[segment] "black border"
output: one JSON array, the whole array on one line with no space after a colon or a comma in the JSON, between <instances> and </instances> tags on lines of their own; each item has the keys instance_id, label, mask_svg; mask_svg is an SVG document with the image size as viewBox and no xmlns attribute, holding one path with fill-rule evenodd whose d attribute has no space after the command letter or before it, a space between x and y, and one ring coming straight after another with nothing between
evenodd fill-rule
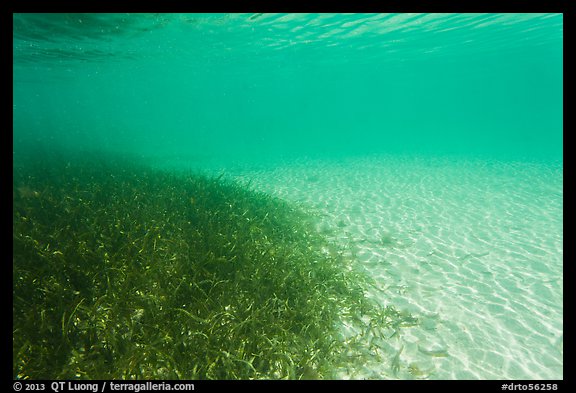
<instances>
[{"instance_id":1,"label":"black border","mask_svg":"<svg viewBox=\"0 0 576 393\"><path fill-rule=\"evenodd\" d=\"M242 12L273 12L277 13L290 12L450 12L478 12L482 13L491 12L518 12L527 13L536 12L559 13L565 12L571 0L532 1L528 0L477 1L469 0L393 0L315 1L277 1L257 0L215 1L195 2L187 0L168 0L144 2L116 1L112 2L88 0L82 1L60 0L51 1L35 0L22 1L12 0L10 7L12 12L204 12L208 13L217 12L233 13Z\"/></svg>"},{"instance_id":2,"label":"black border","mask_svg":"<svg viewBox=\"0 0 576 393\"><path fill-rule=\"evenodd\" d=\"M2 63L7 64L8 58L7 53L12 53L12 46L8 39L12 34L12 13L27 12L206 12L212 13L261 12L463 12L503 12L526 13L539 12L564 13L564 36L571 37L571 6L575 1L537 1L524 0L486 1L458 1L438 0L418 1L410 0L380 1L310 2L287 1L283 2L263 1L206 2L200 3L184 0L179 1L167 0L156 2L59 1L37 0L19 1L15 0L1 5L0 25L5 39L2 59ZM399 390L451 390L461 392L465 389L478 389L486 392L503 391L502 384L556 384L559 392L572 383L573 378L570 372L572 341L570 334L566 334L566 342L565 371L564 380L521 380L439 381L434 380L418 381L217 381L188 381L195 384L195 391L230 389L243 389L267 391L284 388L325 389L361 389L382 391L386 389ZM1 156L4 161L3 169L12 167L12 133L10 132L3 146L5 150ZM10 323L2 323L6 331L4 352L7 359L12 350ZM9 199L10 181L12 177L12 171L8 176L5 169L3 178L6 182L2 195ZM7 391L14 391L11 368L7 367L5 377ZM568 277L574 277L571 257L566 259L564 275ZM19 381L23 384L45 384L45 392L51 392L50 385L51 381ZM11 200L4 205L3 212L6 216L5 223L9 226ZM575 70L572 60L564 56L564 69ZM9 285L4 285L5 299L12 299L12 294ZM564 330L570 331L570 318L564 318ZM567 300L565 304L572 305L572 293L566 290ZM568 96L566 87L569 83L564 80L564 101ZM570 157L571 153L567 155L566 139L564 145L564 157ZM573 49L570 38L564 48ZM186 381L164 381L170 384L182 383ZM564 116L564 124L570 123L569 116ZM9 74L7 69L4 74L7 80ZM514 391L531 391L518 388ZM9 118L6 114L3 118L7 122ZM99 381L99 387L102 383L110 381ZM571 314L569 309L564 315ZM125 383L132 383L128 381L117 381ZM570 78L571 72L566 74ZM570 114L570 110L563 112ZM568 130L574 129L568 126Z\"/></svg>"}]
</instances>

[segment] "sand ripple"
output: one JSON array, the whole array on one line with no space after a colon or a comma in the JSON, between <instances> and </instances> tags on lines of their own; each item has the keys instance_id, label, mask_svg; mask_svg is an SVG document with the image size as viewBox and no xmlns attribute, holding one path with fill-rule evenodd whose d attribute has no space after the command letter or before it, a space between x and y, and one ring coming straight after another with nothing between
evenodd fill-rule
<instances>
[{"instance_id":1,"label":"sand ripple","mask_svg":"<svg viewBox=\"0 0 576 393\"><path fill-rule=\"evenodd\" d=\"M562 167L533 163L393 157L376 157L337 162L313 161L235 173L236 178L252 180L254 187L313 208L322 213L321 230L351 250L365 269L377 279L379 286L371 295L413 313L421 320L418 326L403 330L400 336L379 345L380 359L360 370L348 370L342 378L515 379L563 379L563 240Z\"/></svg>"}]
</instances>

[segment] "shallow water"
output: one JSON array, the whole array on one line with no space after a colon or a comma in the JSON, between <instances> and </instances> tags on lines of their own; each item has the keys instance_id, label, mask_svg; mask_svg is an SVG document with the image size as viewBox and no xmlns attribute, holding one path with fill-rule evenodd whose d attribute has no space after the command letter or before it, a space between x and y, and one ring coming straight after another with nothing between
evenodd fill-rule
<instances>
[{"instance_id":1,"label":"shallow water","mask_svg":"<svg viewBox=\"0 0 576 393\"><path fill-rule=\"evenodd\" d=\"M379 283L370 294L385 304L393 304L411 312L421 322L418 326L403 330L399 336L382 344L386 348L403 349L399 357L400 367L397 375L391 374L389 363L376 360L364 369L342 372L345 378L365 378L498 379L562 379L563 355L562 191L562 168L560 164L535 164L447 158L374 156L342 162L316 161L234 174L240 179L254 179L255 187L295 202L314 207L324 215L319 227L341 244L346 244L355 254L359 262ZM415 369L423 371L416 376Z\"/></svg>"},{"instance_id":2,"label":"shallow water","mask_svg":"<svg viewBox=\"0 0 576 393\"><path fill-rule=\"evenodd\" d=\"M45 14L14 14L13 159L37 152L94 150L143 157L153 166L190 170L225 176L300 205L319 215L318 229L347 251L378 282L368 296L412 313L420 321L385 342L367 337L366 349L373 352L373 360L362 369L340 369L340 378L521 379L563 379L563 189L562 70L563 16L559 14Z\"/></svg>"}]
</instances>

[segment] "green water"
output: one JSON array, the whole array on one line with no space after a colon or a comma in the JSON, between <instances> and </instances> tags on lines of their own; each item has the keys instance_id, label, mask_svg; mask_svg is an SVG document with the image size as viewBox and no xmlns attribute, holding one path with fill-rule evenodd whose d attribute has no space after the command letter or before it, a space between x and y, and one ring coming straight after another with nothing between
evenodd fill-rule
<instances>
[{"instance_id":1,"label":"green water","mask_svg":"<svg viewBox=\"0 0 576 393\"><path fill-rule=\"evenodd\" d=\"M73 149L90 147L166 157L184 156L195 159L254 161L280 157L361 155L367 153L408 153L478 155L528 159L562 159L562 14L209 14L29 15L14 15L14 150L31 143L52 147L59 144Z\"/></svg>"},{"instance_id":2,"label":"green water","mask_svg":"<svg viewBox=\"0 0 576 393\"><path fill-rule=\"evenodd\" d=\"M13 23L13 378L155 379L562 379L563 367L563 14L14 14Z\"/></svg>"}]
</instances>

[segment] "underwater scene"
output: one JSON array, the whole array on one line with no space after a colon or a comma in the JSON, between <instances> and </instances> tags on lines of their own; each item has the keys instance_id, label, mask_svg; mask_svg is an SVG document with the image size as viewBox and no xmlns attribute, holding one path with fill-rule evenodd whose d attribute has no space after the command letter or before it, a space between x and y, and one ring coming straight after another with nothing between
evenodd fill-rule
<instances>
[{"instance_id":1,"label":"underwater scene","mask_svg":"<svg viewBox=\"0 0 576 393\"><path fill-rule=\"evenodd\" d=\"M473 14L289 14L13 14L13 368L13 379L308 379L563 380L563 14Z\"/></svg>"}]
</instances>

